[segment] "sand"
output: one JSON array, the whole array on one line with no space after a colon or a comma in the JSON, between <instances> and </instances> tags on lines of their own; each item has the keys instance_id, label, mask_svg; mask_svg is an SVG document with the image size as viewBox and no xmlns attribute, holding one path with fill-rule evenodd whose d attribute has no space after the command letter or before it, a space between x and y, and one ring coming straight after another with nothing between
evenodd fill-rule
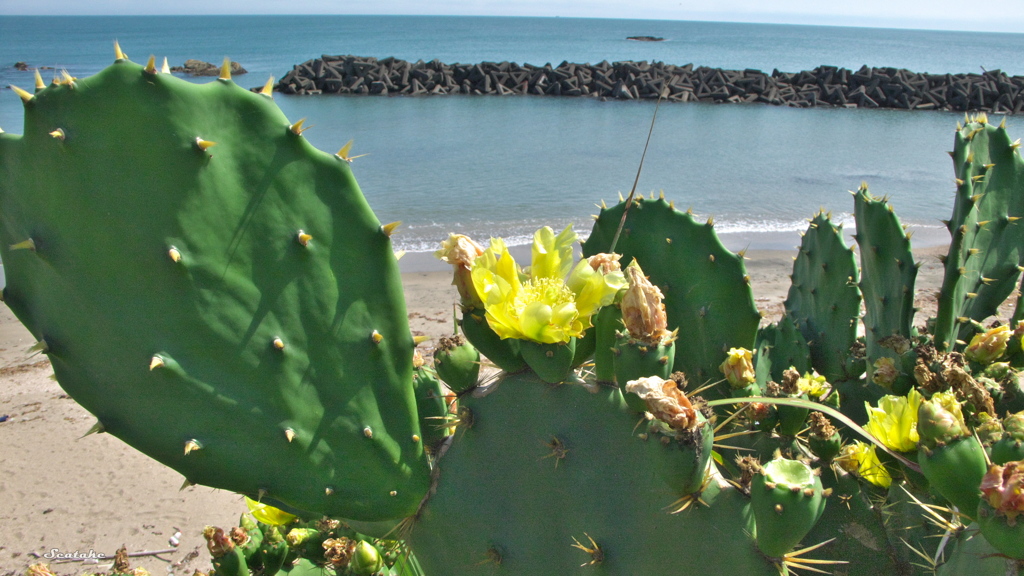
<instances>
[{"instance_id":1,"label":"sand","mask_svg":"<svg viewBox=\"0 0 1024 576\"><path fill-rule=\"evenodd\" d=\"M116 550L124 544L130 553L163 550L164 554L135 558L132 566L143 566L156 576L174 574L191 576L195 569L209 570L209 557L200 533L205 525L235 526L246 505L237 494L199 486L179 490L183 477L106 434L95 434L82 438L96 420L59 389L46 358L26 352L35 341L5 307L0 307L0 415L0 443L0 502L0 576L23 574L28 565L47 560L58 575L107 571ZM458 300L449 272L427 255L412 255L402 266L411 330L435 339L451 332L453 304ZM779 315L788 287L794 251L748 251L747 264L758 309L763 310L767 322ZM946 250L936 246L918 252L917 259L922 265L918 281L919 322L935 311L934 293L941 283L942 269L936 257ZM61 563L53 554L106 555L105 559ZM180 546L171 546L168 539L180 531ZM433 340L421 347L431 352Z\"/></svg>"}]
</instances>

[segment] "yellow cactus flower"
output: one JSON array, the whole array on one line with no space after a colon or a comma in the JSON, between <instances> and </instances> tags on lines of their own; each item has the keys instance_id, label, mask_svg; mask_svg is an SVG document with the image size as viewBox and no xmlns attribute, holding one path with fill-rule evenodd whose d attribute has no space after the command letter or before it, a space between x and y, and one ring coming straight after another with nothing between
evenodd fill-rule
<instances>
[{"instance_id":1,"label":"yellow cactus flower","mask_svg":"<svg viewBox=\"0 0 1024 576\"><path fill-rule=\"evenodd\" d=\"M965 350L964 355L970 360L983 364L991 364L1005 353L1008 341L1012 333L1007 325L1003 325L975 335Z\"/></svg>"},{"instance_id":2,"label":"yellow cactus flower","mask_svg":"<svg viewBox=\"0 0 1024 576\"><path fill-rule=\"evenodd\" d=\"M875 445L857 441L843 446L839 457L835 461L846 471L856 474L865 480L880 487L887 489L891 485L892 479L891 475L878 458Z\"/></svg>"},{"instance_id":3,"label":"yellow cactus flower","mask_svg":"<svg viewBox=\"0 0 1024 576\"><path fill-rule=\"evenodd\" d=\"M798 379L796 385L800 393L806 394L808 398L817 401L833 390L831 385L824 376L820 375L813 369L810 373L806 373Z\"/></svg>"},{"instance_id":4,"label":"yellow cactus flower","mask_svg":"<svg viewBox=\"0 0 1024 576\"><path fill-rule=\"evenodd\" d=\"M719 367L726 379L733 388L743 388L756 380L752 360L752 352L744 348L731 348L726 359Z\"/></svg>"},{"instance_id":5,"label":"yellow cactus flower","mask_svg":"<svg viewBox=\"0 0 1024 576\"><path fill-rule=\"evenodd\" d=\"M919 408L923 399L916 389L912 389L907 396L897 396L887 395L878 400L878 407L872 407L866 403L868 419L865 429L880 442L891 450L902 452L908 452L917 450L919 439L917 428Z\"/></svg>"},{"instance_id":6,"label":"yellow cactus flower","mask_svg":"<svg viewBox=\"0 0 1024 576\"><path fill-rule=\"evenodd\" d=\"M500 337L521 339L541 343L561 343L582 335L591 325L591 317L598 309L611 303L617 292L627 284L621 272L615 271L606 273L593 267L587 260L581 260L574 268L572 248L578 237L569 226L557 235L546 226L535 233L529 274L524 274L501 239L492 239L490 247L474 261L472 271L473 286L485 309L489 325Z\"/></svg>"},{"instance_id":7,"label":"yellow cactus flower","mask_svg":"<svg viewBox=\"0 0 1024 576\"><path fill-rule=\"evenodd\" d=\"M291 523L298 517L266 504L261 503L246 497L245 499L249 511L256 520L265 524L275 526L282 526Z\"/></svg>"}]
</instances>

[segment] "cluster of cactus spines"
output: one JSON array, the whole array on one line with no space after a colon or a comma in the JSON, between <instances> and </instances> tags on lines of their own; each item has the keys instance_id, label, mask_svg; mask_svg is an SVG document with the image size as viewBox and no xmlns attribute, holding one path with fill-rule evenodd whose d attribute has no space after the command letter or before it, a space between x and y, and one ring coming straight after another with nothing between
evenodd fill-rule
<instances>
[{"instance_id":1,"label":"cluster of cactus spines","mask_svg":"<svg viewBox=\"0 0 1024 576\"><path fill-rule=\"evenodd\" d=\"M914 358L910 345L913 332L915 285L919 265L915 263L911 249L910 239L888 201L871 195L865 183L854 194L854 211L857 228L854 238L859 246L861 271L860 284L865 310L864 318L867 379L899 393L905 393L915 384L912 377Z\"/></svg>"},{"instance_id":2,"label":"cluster of cactus spines","mask_svg":"<svg viewBox=\"0 0 1024 576\"><path fill-rule=\"evenodd\" d=\"M368 520L398 518L415 512L430 483L411 378L413 341L406 316L402 288L389 237L364 200L345 160L316 150L284 116L268 92L254 93L233 84L228 71L209 84L197 85L131 62L119 54L115 63L91 78L61 80L32 94L24 93L25 136L0 134L0 249L6 273L5 302L40 342L62 387L100 421L98 427L184 474L186 481L228 489L311 514Z\"/></svg>"},{"instance_id":3,"label":"cluster of cactus spines","mask_svg":"<svg viewBox=\"0 0 1024 576\"><path fill-rule=\"evenodd\" d=\"M760 316L756 308L742 256L726 249L714 232L713 221L697 222L692 213L676 210L665 198L637 198L633 200L615 250L626 264L636 259L652 283L663 293L669 328L685 327L686 345L676 346L674 370L685 372L691 381L700 384L720 378L718 367L725 358L727 349L734 347L752 348ZM589 237L582 247L585 256L608 251L626 209L626 201L611 207L602 207ZM721 394L723 390L707 392L709 396Z\"/></svg>"},{"instance_id":4,"label":"cluster of cactus spines","mask_svg":"<svg viewBox=\"0 0 1024 576\"><path fill-rule=\"evenodd\" d=\"M1024 215L1024 162L1019 153L1019 141L1012 143L1004 125L992 126L984 114L965 119L965 126L958 127L952 152L957 188L953 214L947 225L952 238L949 252L944 261L945 271L934 332L936 348L950 351L957 340L968 340L976 330L974 324L994 315L998 307L1016 288L1021 266L1024 262L1020 247L1024 244L1024 223L1019 222Z\"/></svg>"},{"instance_id":5,"label":"cluster of cactus spines","mask_svg":"<svg viewBox=\"0 0 1024 576\"><path fill-rule=\"evenodd\" d=\"M857 323L860 316L861 297L857 283L859 276L852 248L846 246L841 225L836 226L825 212L818 212L810 222L808 230L804 234L793 266L792 283L784 304L787 315L791 317L803 334L809 346L813 368L830 382L839 383L856 378L859 374L850 357L850 351L856 339Z\"/></svg>"}]
</instances>

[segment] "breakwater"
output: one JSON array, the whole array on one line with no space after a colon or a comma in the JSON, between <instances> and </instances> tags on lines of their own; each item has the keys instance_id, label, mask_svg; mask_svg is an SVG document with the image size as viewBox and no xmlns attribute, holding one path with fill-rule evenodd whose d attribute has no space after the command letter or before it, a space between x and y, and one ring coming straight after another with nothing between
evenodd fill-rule
<instances>
[{"instance_id":1,"label":"breakwater","mask_svg":"<svg viewBox=\"0 0 1024 576\"><path fill-rule=\"evenodd\" d=\"M998 114L1012 114L1024 112L1024 76L1010 76L996 69L982 73L940 74L918 73L903 69L863 67L855 71L840 67L820 66L810 71L765 73L760 70L734 70L640 61L588 64L531 65L508 62L485 62L474 64L447 64L436 60L411 62L400 59L326 55L295 66L277 84L275 90L290 94L407 95L526 95L592 97L632 100L657 98L664 91L668 100L682 102L751 103L801 107L818 106L990 112Z\"/></svg>"}]
</instances>

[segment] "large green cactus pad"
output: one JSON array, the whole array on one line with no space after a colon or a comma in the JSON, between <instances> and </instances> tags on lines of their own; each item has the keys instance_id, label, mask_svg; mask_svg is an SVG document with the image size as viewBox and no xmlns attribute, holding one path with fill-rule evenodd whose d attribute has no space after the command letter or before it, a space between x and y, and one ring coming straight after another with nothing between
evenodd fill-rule
<instances>
[{"instance_id":1,"label":"large green cactus pad","mask_svg":"<svg viewBox=\"0 0 1024 576\"><path fill-rule=\"evenodd\" d=\"M785 302L786 313L794 320L809 344L813 368L833 383L856 379L860 371L851 365L850 350L856 338L856 326L859 319L861 298L857 284L858 274L853 252L844 241L841 228L833 224L827 214L819 213L810 221L809 228L804 234L793 268L792 283Z\"/></svg>"},{"instance_id":2,"label":"large green cactus pad","mask_svg":"<svg viewBox=\"0 0 1024 576\"><path fill-rule=\"evenodd\" d=\"M719 478L703 497L710 508L696 502L680 515L668 514L679 496L659 475L647 442L635 436L636 414L626 408L617 387L602 387L594 393L579 385L549 386L529 374L507 376L493 393L483 398L461 397L461 406L472 411L472 427L457 430L452 446L439 462L439 484L411 533L412 548L428 576L489 574L543 576L602 574L627 576L664 573L683 574L700 573L699 566L713 565L722 574L777 574L775 568L758 552L751 538L747 498ZM590 538L602 549L604 559L599 562L573 544L577 542L592 549ZM700 549L700 562L693 553L683 551ZM564 453L552 446L557 438Z\"/></svg>"},{"instance_id":3,"label":"large green cactus pad","mask_svg":"<svg viewBox=\"0 0 1024 576\"><path fill-rule=\"evenodd\" d=\"M944 261L945 270L935 328L935 342L938 349L951 348L957 339L968 339L975 329L969 320L980 322L995 314L997 307L1016 289L1024 242L1024 224L1020 220L1024 215L1024 162L1018 150L1019 144L1012 142L1004 126L997 127L988 123L986 117L980 115L957 130L952 154L958 188L952 217L947 226L951 235L950 251Z\"/></svg>"},{"instance_id":4,"label":"large green cactus pad","mask_svg":"<svg viewBox=\"0 0 1024 576\"><path fill-rule=\"evenodd\" d=\"M630 209L615 251L621 254L624 265L635 258L653 283L663 291L669 329L679 329L674 369L685 372L689 378L700 383L721 378L719 367L732 347L753 348L757 328L760 320L742 257L724 248L711 222L696 222L692 214L675 210L666 200L638 198ZM590 236L583 246L585 256L608 251L627 204L623 202L601 211ZM723 391L707 392L709 396L720 395Z\"/></svg>"},{"instance_id":5,"label":"large green cactus pad","mask_svg":"<svg viewBox=\"0 0 1024 576\"><path fill-rule=\"evenodd\" d=\"M366 203L345 161L315 149L294 129L268 95L254 94L225 79L198 86L121 59L92 78L49 86L26 98L24 136L0 134L0 250L6 269L5 301L46 349L61 387L97 417L103 429L183 474L188 481L236 491L309 513L365 520L400 518L415 511L429 483L411 381L412 340L389 238ZM218 144L204 150L196 138Z\"/></svg>"},{"instance_id":6,"label":"large green cactus pad","mask_svg":"<svg viewBox=\"0 0 1024 576\"><path fill-rule=\"evenodd\" d=\"M869 380L875 361L885 356L900 362L900 354L886 339L896 336L909 340L912 336L914 313L914 287L919 266L914 261L909 238L887 199L873 197L865 184L855 194L856 240L860 249L861 261L861 273L860 288L863 295L865 308L865 338L867 366ZM911 379L905 373L901 377Z\"/></svg>"}]
</instances>

